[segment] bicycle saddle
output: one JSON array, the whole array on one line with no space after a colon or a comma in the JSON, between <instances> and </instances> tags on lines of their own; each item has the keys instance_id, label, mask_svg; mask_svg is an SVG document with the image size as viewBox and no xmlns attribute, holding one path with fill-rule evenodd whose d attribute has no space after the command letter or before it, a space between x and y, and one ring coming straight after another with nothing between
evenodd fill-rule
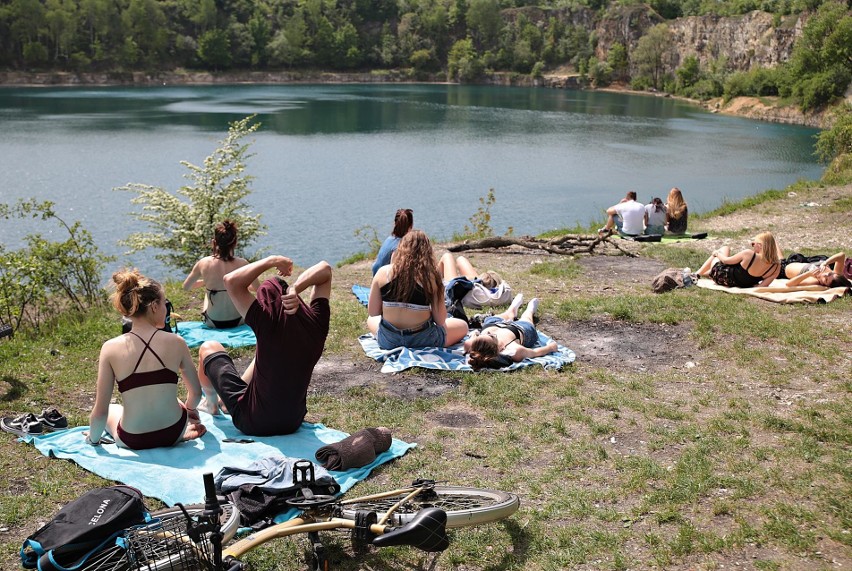
<instances>
[{"instance_id":1,"label":"bicycle saddle","mask_svg":"<svg viewBox=\"0 0 852 571\"><path fill-rule=\"evenodd\" d=\"M427 552L444 551L449 545L449 539L446 533L446 527L447 517L446 512L438 508L427 508L419 511L409 523L401 527L380 535L372 540L373 545L379 547L403 545L415 547Z\"/></svg>"}]
</instances>

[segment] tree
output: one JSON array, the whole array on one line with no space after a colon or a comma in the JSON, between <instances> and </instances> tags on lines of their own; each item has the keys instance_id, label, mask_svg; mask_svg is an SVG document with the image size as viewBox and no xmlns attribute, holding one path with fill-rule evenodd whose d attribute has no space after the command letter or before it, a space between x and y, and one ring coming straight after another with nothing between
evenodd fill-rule
<instances>
[{"instance_id":1,"label":"tree","mask_svg":"<svg viewBox=\"0 0 852 571\"><path fill-rule=\"evenodd\" d=\"M838 107L833 113L834 125L830 128L819 132L816 148L816 152L822 162L827 163L842 155L852 155L852 104L847 102Z\"/></svg>"},{"instance_id":2,"label":"tree","mask_svg":"<svg viewBox=\"0 0 852 571\"><path fill-rule=\"evenodd\" d=\"M197 260L209 253L209 246L215 224L226 218L236 222L240 229L240 245L245 248L264 232L265 228L260 222L260 215L252 215L246 202L252 177L245 174L249 145L241 140L258 129L260 123L252 123L254 116L230 123L228 135L212 155L206 158L202 167L184 161L180 163L191 171L184 176L193 183L180 187L174 195L162 188L139 183L132 183L116 189L137 193L131 203L142 205L142 210L133 216L153 227L151 231L133 233L119 243L130 247L129 253L151 248L158 252L155 257L171 267L188 272Z\"/></svg>"},{"instance_id":3,"label":"tree","mask_svg":"<svg viewBox=\"0 0 852 571\"><path fill-rule=\"evenodd\" d=\"M227 68L231 65L231 56L230 41L227 32L221 29L211 29L201 35L199 39L197 55L202 62L210 68L216 70Z\"/></svg>"},{"instance_id":4,"label":"tree","mask_svg":"<svg viewBox=\"0 0 852 571\"><path fill-rule=\"evenodd\" d=\"M627 78L629 65L627 51L623 44L616 42L611 45L607 55L607 63L611 70L613 79L622 80Z\"/></svg>"},{"instance_id":5,"label":"tree","mask_svg":"<svg viewBox=\"0 0 852 571\"><path fill-rule=\"evenodd\" d=\"M471 0L468 7L466 17L467 24L471 33L471 37L476 41L480 49L490 49L494 46L503 23L500 13L500 7L497 0Z\"/></svg>"},{"instance_id":6,"label":"tree","mask_svg":"<svg viewBox=\"0 0 852 571\"><path fill-rule=\"evenodd\" d=\"M700 67L698 58L694 55L690 55L685 57L680 67L676 71L678 93L681 93L696 83L700 77Z\"/></svg>"},{"instance_id":7,"label":"tree","mask_svg":"<svg viewBox=\"0 0 852 571\"><path fill-rule=\"evenodd\" d=\"M480 76L484 70L481 62L470 38L456 42L451 49L448 58L448 80L461 82L471 80Z\"/></svg>"},{"instance_id":8,"label":"tree","mask_svg":"<svg viewBox=\"0 0 852 571\"><path fill-rule=\"evenodd\" d=\"M644 36L639 39L637 46L632 55L633 64L637 67L640 75L648 78L652 87L656 89L660 88L666 71L670 63L672 48L672 41L669 29L665 24L658 24L651 28Z\"/></svg>"}]
</instances>

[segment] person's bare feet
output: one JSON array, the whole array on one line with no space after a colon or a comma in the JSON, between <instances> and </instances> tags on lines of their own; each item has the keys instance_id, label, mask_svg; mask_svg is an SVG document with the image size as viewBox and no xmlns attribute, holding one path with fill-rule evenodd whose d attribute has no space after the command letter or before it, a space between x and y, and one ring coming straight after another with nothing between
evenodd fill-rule
<instances>
[{"instance_id":1,"label":"person's bare feet","mask_svg":"<svg viewBox=\"0 0 852 571\"><path fill-rule=\"evenodd\" d=\"M220 414L220 408L217 403L212 402L205 396L201 401L198 406L198 410L204 411L212 416Z\"/></svg>"},{"instance_id":2,"label":"person's bare feet","mask_svg":"<svg viewBox=\"0 0 852 571\"><path fill-rule=\"evenodd\" d=\"M187 425L185 430L183 440L187 441L199 438L206 434L207 430L203 424L199 423L194 424L191 423Z\"/></svg>"}]
</instances>

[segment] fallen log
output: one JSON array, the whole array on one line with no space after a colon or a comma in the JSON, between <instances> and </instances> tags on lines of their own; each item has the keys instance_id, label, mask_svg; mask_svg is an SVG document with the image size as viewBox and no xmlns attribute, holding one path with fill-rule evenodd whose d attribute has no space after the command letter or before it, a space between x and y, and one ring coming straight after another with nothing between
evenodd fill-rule
<instances>
[{"instance_id":1,"label":"fallen log","mask_svg":"<svg viewBox=\"0 0 852 571\"><path fill-rule=\"evenodd\" d=\"M559 255L579 255L583 254L592 255L599 246L613 248L622 254L633 257L638 255L624 248L608 236L570 234L544 240L528 236L517 237L507 236L493 236L475 240L470 240L448 246L450 252L461 252L473 250L491 250L513 246L518 246L534 250L538 250Z\"/></svg>"}]
</instances>

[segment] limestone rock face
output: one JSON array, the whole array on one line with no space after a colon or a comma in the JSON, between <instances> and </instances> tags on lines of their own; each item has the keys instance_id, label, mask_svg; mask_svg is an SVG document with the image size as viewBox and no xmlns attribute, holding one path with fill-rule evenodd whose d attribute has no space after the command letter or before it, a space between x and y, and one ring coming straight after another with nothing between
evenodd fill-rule
<instances>
[{"instance_id":1,"label":"limestone rock face","mask_svg":"<svg viewBox=\"0 0 852 571\"><path fill-rule=\"evenodd\" d=\"M744 71L754 67L773 67L787 60L791 54L794 42L801 34L805 19L801 16L791 16L776 22L772 14L759 11L753 11L744 15L732 17L704 16L693 16L680 18L667 22L673 43L673 52L668 60L672 72L687 56L696 55L703 66L722 57L726 58L729 69ZM628 52L633 50L642 36L653 26L663 21L657 14L643 6L635 6L630 9L601 19L596 25L595 32L597 37L596 56L600 59L605 59L611 45L618 42L628 47Z\"/></svg>"}]
</instances>

